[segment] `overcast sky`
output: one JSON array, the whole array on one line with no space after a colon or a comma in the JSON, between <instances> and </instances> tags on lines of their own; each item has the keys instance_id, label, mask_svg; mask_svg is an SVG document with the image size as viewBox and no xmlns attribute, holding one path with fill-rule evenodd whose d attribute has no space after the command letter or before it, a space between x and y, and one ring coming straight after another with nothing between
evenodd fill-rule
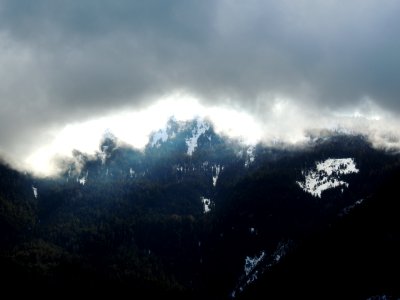
<instances>
[{"instance_id":1,"label":"overcast sky","mask_svg":"<svg viewBox=\"0 0 400 300\"><path fill-rule=\"evenodd\" d=\"M200 0L196 1L184 0L78 0L0 0L0 149L3 155L19 159L40 145L51 141L50 130L60 129L73 122L81 122L117 112L144 109L160 99L182 92L197 99L205 106L219 105L245 111L263 124L274 120L274 129L288 132L293 125L286 119L297 118L306 127L314 127L310 119L320 123L339 122L337 116L364 118L361 123L373 127L397 129L396 120L400 113L400 0L352 0L346 1L290 0ZM382 118L392 126L368 124Z\"/></svg>"}]
</instances>

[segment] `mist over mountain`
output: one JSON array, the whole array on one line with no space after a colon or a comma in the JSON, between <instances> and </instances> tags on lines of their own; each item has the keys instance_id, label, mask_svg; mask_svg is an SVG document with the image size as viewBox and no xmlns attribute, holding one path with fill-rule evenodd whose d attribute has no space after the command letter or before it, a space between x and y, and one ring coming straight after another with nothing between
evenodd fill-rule
<instances>
[{"instance_id":1,"label":"mist over mountain","mask_svg":"<svg viewBox=\"0 0 400 300\"><path fill-rule=\"evenodd\" d=\"M46 169L43 162L56 155L69 153L72 147L94 151L99 137L109 124L119 138L135 146L143 141L151 125L185 107L189 111L226 109L246 114L259 127L258 139L269 142L276 139L294 143L303 140L307 131L341 128L367 136L377 145L400 149L399 123L400 107L399 101L400 47L398 37L400 3L395 0L364 0L319 2L312 0L285 1L257 0L238 1L216 0L209 1L151 0L144 3L136 1L84 0L79 4L64 0L54 1L44 0L28 1L0 0L0 77L4 79L0 87L0 155L21 169ZM120 122L138 126L140 130L127 134ZM214 119L227 119L227 112L214 112ZM39 157L31 158L44 147L49 147ZM139 122L132 121L142 117Z\"/></svg>"},{"instance_id":2,"label":"mist over mountain","mask_svg":"<svg viewBox=\"0 0 400 300\"><path fill-rule=\"evenodd\" d=\"M67 296L155 298L192 299L399 299L400 236L398 194L400 174L400 38L400 0L315 1L231 0L156 0L138 1L85 0L77 1L57 0L0 0L0 285L3 296Z\"/></svg>"},{"instance_id":3,"label":"mist over mountain","mask_svg":"<svg viewBox=\"0 0 400 300\"><path fill-rule=\"evenodd\" d=\"M109 292L116 295L128 292L133 296L171 296L188 299L252 299L306 297L310 299L374 299L378 297L398 297L400 293L396 272L399 268L400 225L398 221L397 184L400 177L400 157L397 153L374 148L365 136L335 132L310 137L309 142L301 147L287 146L278 142L274 145L249 144L216 133L212 123L201 118L183 122L171 118L164 128L153 132L145 149L138 150L121 142L110 132L105 133L95 155L75 151L72 158L58 161L63 172L57 177L40 178L15 171L4 164L0 164L0 276L6 290L14 290L22 286L31 291L66 293L82 291L97 295Z\"/></svg>"}]
</instances>

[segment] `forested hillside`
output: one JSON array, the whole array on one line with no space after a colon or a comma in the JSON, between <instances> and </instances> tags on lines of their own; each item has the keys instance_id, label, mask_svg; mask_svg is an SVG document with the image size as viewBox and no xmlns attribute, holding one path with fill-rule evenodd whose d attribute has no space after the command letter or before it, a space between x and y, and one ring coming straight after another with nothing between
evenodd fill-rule
<instances>
[{"instance_id":1,"label":"forested hillside","mask_svg":"<svg viewBox=\"0 0 400 300\"><path fill-rule=\"evenodd\" d=\"M399 266L398 257L400 237L396 189L399 178L400 160L398 155L373 148L364 137L332 133L323 138L314 139L301 147L249 145L216 134L210 124L203 120L181 123L171 120L165 129L154 133L145 149L140 151L119 143L117 137L106 134L95 156L76 152L73 158L60 162L65 171L57 178L40 178L14 171L3 163L0 167L0 271L4 287L13 288L22 286L44 291L54 288L67 292L81 289L93 293L129 291L132 295L146 293L150 296L165 295L186 298L226 299L233 297L248 299L269 297L273 299L300 296L323 299L338 298L366 299L375 295L395 295L399 293L395 272Z\"/></svg>"}]
</instances>

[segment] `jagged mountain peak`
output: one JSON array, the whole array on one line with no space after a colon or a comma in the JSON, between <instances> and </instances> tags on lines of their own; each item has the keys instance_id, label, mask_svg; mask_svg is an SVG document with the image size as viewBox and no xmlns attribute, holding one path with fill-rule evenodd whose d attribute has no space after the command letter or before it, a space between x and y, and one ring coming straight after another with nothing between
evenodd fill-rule
<instances>
[{"instance_id":1,"label":"jagged mountain peak","mask_svg":"<svg viewBox=\"0 0 400 300\"><path fill-rule=\"evenodd\" d=\"M162 143L166 142L167 140L175 138L176 134L180 131L182 126L181 122L179 122L173 117L171 117L167 122L164 128L162 128L152 133L149 138L149 142L147 146L148 147L153 147L158 148L160 147Z\"/></svg>"},{"instance_id":2,"label":"jagged mountain peak","mask_svg":"<svg viewBox=\"0 0 400 300\"><path fill-rule=\"evenodd\" d=\"M198 146L198 141L203 135L207 134L206 138L210 141L215 134L212 123L207 119L199 117L186 121L178 121L172 117L168 121L165 127L154 132L150 135L149 142L146 148L150 149L155 148L157 149L169 144L173 143L180 146L179 149L185 148L186 154L190 156L193 154Z\"/></svg>"}]
</instances>

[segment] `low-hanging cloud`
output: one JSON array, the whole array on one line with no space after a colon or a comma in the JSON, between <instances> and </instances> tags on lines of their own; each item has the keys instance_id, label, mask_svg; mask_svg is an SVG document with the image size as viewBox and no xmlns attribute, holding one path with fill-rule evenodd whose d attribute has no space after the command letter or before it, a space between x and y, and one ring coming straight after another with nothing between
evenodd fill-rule
<instances>
[{"instance_id":1,"label":"low-hanging cloud","mask_svg":"<svg viewBox=\"0 0 400 300\"><path fill-rule=\"evenodd\" d=\"M391 112L393 120L399 114L400 42L398 38L400 3L394 0L375 1L371 0L333 1L301 0L297 1L233 0L114 1L102 0L62 1L45 0L29 1L0 0L0 148L4 153L18 158L32 148L48 140L48 130L60 128L66 124L125 109L139 109L150 105L159 99L176 91L184 91L200 100L205 105L218 103L246 110L258 119L266 123L277 102L287 99L296 115L303 114L304 127L313 126L309 116L319 116L319 122L337 122L332 116L346 112L353 113L370 103L381 112ZM276 132L288 133L287 122L280 127L277 119Z\"/></svg>"}]
</instances>

